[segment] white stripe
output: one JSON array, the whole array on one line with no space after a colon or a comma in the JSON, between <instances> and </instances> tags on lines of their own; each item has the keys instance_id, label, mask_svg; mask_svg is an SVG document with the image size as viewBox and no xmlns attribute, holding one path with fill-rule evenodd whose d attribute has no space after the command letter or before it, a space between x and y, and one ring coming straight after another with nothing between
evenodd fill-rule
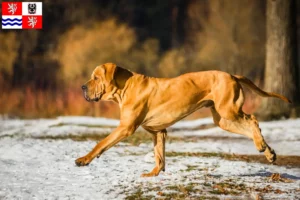
<instances>
[{"instance_id":1,"label":"white stripe","mask_svg":"<svg viewBox=\"0 0 300 200\"><path fill-rule=\"evenodd\" d=\"M22 2L22 15L42 15L42 2ZM28 4L36 4L36 13L34 14L30 14L28 11Z\"/></svg>"},{"instance_id":2,"label":"white stripe","mask_svg":"<svg viewBox=\"0 0 300 200\"><path fill-rule=\"evenodd\" d=\"M12 18L15 19L15 18L20 19L22 19L22 16L20 15L4 15L3 14L2 19Z\"/></svg>"}]
</instances>

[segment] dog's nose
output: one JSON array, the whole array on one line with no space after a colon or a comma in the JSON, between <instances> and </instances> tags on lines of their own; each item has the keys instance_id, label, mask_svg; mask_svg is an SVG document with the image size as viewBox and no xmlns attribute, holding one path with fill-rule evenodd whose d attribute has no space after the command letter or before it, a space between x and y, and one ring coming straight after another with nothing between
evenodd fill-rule
<instances>
[{"instance_id":1,"label":"dog's nose","mask_svg":"<svg viewBox=\"0 0 300 200\"><path fill-rule=\"evenodd\" d=\"M82 85L82 89L85 90L87 89L87 86L86 85Z\"/></svg>"}]
</instances>

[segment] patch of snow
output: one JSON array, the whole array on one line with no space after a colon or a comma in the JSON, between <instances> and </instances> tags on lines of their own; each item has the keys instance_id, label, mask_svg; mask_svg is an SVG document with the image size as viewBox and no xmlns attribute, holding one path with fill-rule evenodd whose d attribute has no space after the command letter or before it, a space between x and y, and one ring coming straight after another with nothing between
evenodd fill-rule
<instances>
[{"instance_id":1,"label":"patch of snow","mask_svg":"<svg viewBox=\"0 0 300 200\"><path fill-rule=\"evenodd\" d=\"M144 161L148 163L154 163L155 162L154 153L155 152L151 152L147 153L144 157Z\"/></svg>"},{"instance_id":2,"label":"patch of snow","mask_svg":"<svg viewBox=\"0 0 300 200\"><path fill-rule=\"evenodd\" d=\"M72 124L76 125L81 124L87 125L102 126L108 126L117 127L119 124L119 120L114 119L100 118L95 117L79 116L65 116L61 117L58 117L57 120L61 123L68 124Z\"/></svg>"},{"instance_id":3,"label":"patch of snow","mask_svg":"<svg viewBox=\"0 0 300 200\"><path fill-rule=\"evenodd\" d=\"M162 172L158 177L148 178L141 178L140 174L150 171L154 166L153 144L147 144L143 143L138 146L132 146L126 143L119 143L100 157L96 159L87 167L76 167L74 163L75 159L89 152L96 145L95 141L77 142L70 140L45 140L33 139L34 137L94 134L106 134L111 132L113 127L117 126L119 121L110 119L86 117L59 117L55 119L48 119L26 120L0 118L0 199L123 199L140 188L144 195L151 195L159 198L158 192L171 193L175 192L169 186L187 185L191 183L196 183L195 188L201 189L205 195L214 196L208 192L213 189L204 183L214 184L229 181L236 184L243 183L248 187L261 188L270 186L285 192L279 195L273 192L265 194L268 199L294 199L299 196L300 174L300 168L291 168L238 161L223 160L217 157L167 157L166 172ZM175 140L166 144L166 152L216 152L242 154L259 154L252 141L244 136L226 132L217 127L203 130L190 130L190 128L212 123L212 119L205 118L197 120L179 122L171 127L184 130L167 133L169 136L184 137L193 137L197 138L188 142ZM300 155L300 118L270 122L261 122L262 133L268 144L280 155ZM279 173L293 181L292 183L270 182L268 178L272 173ZM241 194L238 198L250 198L257 193ZM220 195L221 198L231 198L231 195ZM200 194L194 194L195 199Z\"/></svg>"},{"instance_id":4,"label":"patch of snow","mask_svg":"<svg viewBox=\"0 0 300 200\"><path fill-rule=\"evenodd\" d=\"M74 160L78 157L89 151L95 144L95 142L77 142L69 140L42 140L28 139L20 140L13 138L2 138L0 141L0 199L59 199L63 198L76 199L122 199L141 188L145 194L157 196L157 192L153 192L157 188L161 191L166 192L170 191L169 186L184 185L191 183L197 183L197 187L205 191L205 183L213 184L230 180L234 183L242 183L250 187L260 188L270 185L274 188L289 192L280 197L284 198L293 199L298 195L297 191L300 183L300 172L299 168L292 168L280 167L273 165L266 165L255 163L249 163L238 161L229 161L218 158L188 157L167 157L166 172L162 172L158 177L148 178L141 178L140 174L151 170L154 166L154 162L150 163L145 162L143 158L147 153L152 151L152 148L143 146L141 147L118 145L103 154L99 159L95 159L89 166L83 167L75 167ZM268 182L268 177L273 173L280 173L294 181L291 183L272 183ZM278 198L274 192L266 195L269 198ZM194 166L195 169L189 171L189 166ZM243 198L246 194L241 194L238 198ZM138 153L142 155L135 155Z\"/></svg>"}]
</instances>

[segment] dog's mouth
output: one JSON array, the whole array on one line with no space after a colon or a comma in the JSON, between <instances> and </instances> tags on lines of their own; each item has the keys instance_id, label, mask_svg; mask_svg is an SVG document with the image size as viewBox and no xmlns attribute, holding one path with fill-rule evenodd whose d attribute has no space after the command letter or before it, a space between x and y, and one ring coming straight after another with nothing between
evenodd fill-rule
<instances>
[{"instance_id":1,"label":"dog's mouth","mask_svg":"<svg viewBox=\"0 0 300 200\"><path fill-rule=\"evenodd\" d=\"M91 98L87 95L87 91L85 90L83 91L84 95L84 98L89 102L94 101L98 102L101 98L102 97L102 93L100 93L99 97Z\"/></svg>"}]
</instances>

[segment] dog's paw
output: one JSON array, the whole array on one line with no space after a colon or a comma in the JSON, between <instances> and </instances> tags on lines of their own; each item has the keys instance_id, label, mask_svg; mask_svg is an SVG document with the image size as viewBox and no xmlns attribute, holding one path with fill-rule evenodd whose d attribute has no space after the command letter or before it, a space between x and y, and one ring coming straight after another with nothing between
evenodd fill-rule
<instances>
[{"instance_id":1,"label":"dog's paw","mask_svg":"<svg viewBox=\"0 0 300 200\"><path fill-rule=\"evenodd\" d=\"M158 174L153 172L149 172L151 173L145 173L141 174L141 177L151 177L158 176Z\"/></svg>"},{"instance_id":2,"label":"dog's paw","mask_svg":"<svg viewBox=\"0 0 300 200\"><path fill-rule=\"evenodd\" d=\"M274 150L270 148L267 148L264 153L265 153L265 155L268 161L272 163L274 163L275 162L277 158L276 154Z\"/></svg>"},{"instance_id":3,"label":"dog's paw","mask_svg":"<svg viewBox=\"0 0 300 200\"><path fill-rule=\"evenodd\" d=\"M144 173L140 176L143 177L151 177L158 176L161 170L161 168L156 167L149 173Z\"/></svg>"},{"instance_id":4,"label":"dog's paw","mask_svg":"<svg viewBox=\"0 0 300 200\"><path fill-rule=\"evenodd\" d=\"M75 164L78 166L85 166L89 165L90 161L90 159L85 156L80 158L79 158L75 160Z\"/></svg>"}]
</instances>

